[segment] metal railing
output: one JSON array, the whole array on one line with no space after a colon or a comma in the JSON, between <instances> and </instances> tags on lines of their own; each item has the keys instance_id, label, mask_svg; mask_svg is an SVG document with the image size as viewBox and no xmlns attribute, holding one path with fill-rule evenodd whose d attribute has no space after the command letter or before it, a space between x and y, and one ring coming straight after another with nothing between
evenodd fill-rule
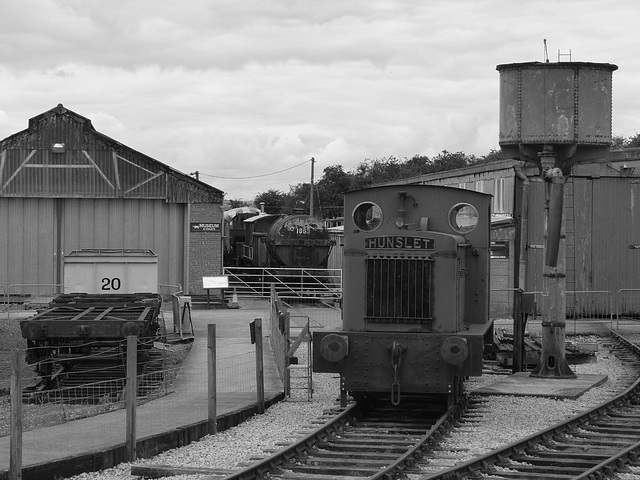
<instances>
[{"instance_id":1,"label":"metal railing","mask_svg":"<svg viewBox=\"0 0 640 480\"><path fill-rule=\"evenodd\" d=\"M315 300L333 302L341 302L342 294L342 271L338 269L285 268L234 267L225 267L223 274L229 277L229 287L226 291L226 295L230 296L235 292L238 297L251 298L269 298L272 284L279 298L289 300L295 299L306 300Z\"/></svg>"},{"instance_id":2,"label":"metal railing","mask_svg":"<svg viewBox=\"0 0 640 480\"><path fill-rule=\"evenodd\" d=\"M7 319L10 319L10 311L11 295L30 297L33 295L38 296L56 296L60 294L64 287L62 284L12 284L4 289L5 307L7 311ZM46 290L46 293L43 293L42 290Z\"/></svg>"},{"instance_id":3,"label":"metal railing","mask_svg":"<svg viewBox=\"0 0 640 480\"><path fill-rule=\"evenodd\" d=\"M633 289L630 288L626 289L621 289L616 292L616 317L618 320L622 317L626 316L638 319L640 318L640 288L635 288Z\"/></svg>"},{"instance_id":4,"label":"metal railing","mask_svg":"<svg viewBox=\"0 0 640 480\"><path fill-rule=\"evenodd\" d=\"M625 288L617 291L614 296L612 291L600 290L569 290L565 292L566 298L566 310L567 318L600 320L606 318L611 322L618 321L622 318L640 319L640 288ZM534 295L536 304L535 318L541 314L541 303L546 295L545 291L538 291L528 292L524 291L521 293ZM491 293L502 293L507 294L511 297L517 289L491 289Z\"/></svg>"}]
</instances>

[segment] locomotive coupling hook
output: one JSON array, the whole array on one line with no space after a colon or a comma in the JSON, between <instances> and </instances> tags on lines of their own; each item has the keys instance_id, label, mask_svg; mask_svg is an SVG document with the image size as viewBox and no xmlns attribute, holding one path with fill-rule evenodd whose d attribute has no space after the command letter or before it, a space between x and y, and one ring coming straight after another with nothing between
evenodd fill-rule
<instances>
[{"instance_id":1,"label":"locomotive coupling hook","mask_svg":"<svg viewBox=\"0 0 640 480\"><path fill-rule=\"evenodd\" d=\"M399 342L395 341L388 347L391 351L391 363L393 367L394 371L394 380L391 387L391 403L395 406L399 405L400 401L400 383L398 379L398 370L402 363L402 356L407 347Z\"/></svg>"}]
</instances>

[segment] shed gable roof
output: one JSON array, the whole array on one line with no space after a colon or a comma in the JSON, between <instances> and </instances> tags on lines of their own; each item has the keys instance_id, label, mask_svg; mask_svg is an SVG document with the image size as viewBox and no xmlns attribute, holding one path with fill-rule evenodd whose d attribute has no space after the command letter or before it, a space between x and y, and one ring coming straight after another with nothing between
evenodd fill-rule
<instances>
[{"instance_id":1,"label":"shed gable roof","mask_svg":"<svg viewBox=\"0 0 640 480\"><path fill-rule=\"evenodd\" d=\"M0 196L119 198L155 198L177 203L222 203L223 192L178 171L95 130L89 119L67 109L61 103L54 108L30 119L28 128L0 141Z\"/></svg>"}]
</instances>

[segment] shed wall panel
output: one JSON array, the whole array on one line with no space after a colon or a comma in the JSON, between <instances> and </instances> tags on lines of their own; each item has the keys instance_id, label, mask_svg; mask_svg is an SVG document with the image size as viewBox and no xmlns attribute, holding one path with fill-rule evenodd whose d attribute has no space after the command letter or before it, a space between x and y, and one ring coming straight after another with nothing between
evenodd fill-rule
<instances>
[{"instance_id":1,"label":"shed wall panel","mask_svg":"<svg viewBox=\"0 0 640 480\"><path fill-rule=\"evenodd\" d=\"M575 279L575 290L582 291L593 290L593 282L592 273L593 269L592 260L592 247L593 241L592 237L593 219L593 181L590 179L573 177L573 183L574 195L573 200L574 204L575 254L572 259ZM567 262L571 265L570 261Z\"/></svg>"},{"instance_id":2,"label":"shed wall panel","mask_svg":"<svg viewBox=\"0 0 640 480\"><path fill-rule=\"evenodd\" d=\"M0 229L0 285L8 289L10 285L23 284L52 284L56 282L55 271L55 245L56 233L55 210L55 200L51 199L25 198L0 198ZM51 287L41 288L29 287L29 292L45 294L52 293ZM17 293L25 289L21 287L13 287L8 293Z\"/></svg>"},{"instance_id":3,"label":"shed wall panel","mask_svg":"<svg viewBox=\"0 0 640 480\"><path fill-rule=\"evenodd\" d=\"M528 210L526 214L528 219L527 225L526 258L527 270L524 290L530 292L539 292L543 290L543 275L544 256L543 251L545 228L545 217L544 213L545 193L545 186L541 179L531 178L530 180Z\"/></svg>"},{"instance_id":4,"label":"shed wall panel","mask_svg":"<svg viewBox=\"0 0 640 480\"><path fill-rule=\"evenodd\" d=\"M184 284L184 225L187 205L145 200L67 199L65 203L64 218L65 229L64 240L64 252L85 248L138 248L149 249L158 255L158 266L159 284Z\"/></svg>"},{"instance_id":5,"label":"shed wall panel","mask_svg":"<svg viewBox=\"0 0 640 480\"><path fill-rule=\"evenodd\" d=\"M594 219L593 224L592 244L594 261L593 270L593 289L611 291L614 295L619 289L628 288L640 288L640 249L629 248L640 243L640 221L638 217L638 204L640 200L640 184L637 179L626 179L629 183L628 188L620 188L621 179L607 178L602 178L593 184L593 215Z\"/></svg>"},{"instance_id":6,"label":"shed wall panel","mask_svg":"<svg viewBox=\"0 0 640 480\"><path fill-rule=\"evenodd\" d=\"M62 282L62 256L70 251L83 248L150 249L159 256L159 284L185 285L185 239L184 230L187 205L148 200L136 200L21 198L0 197L0 223L4 228L0 228L0 287L1 296L10 285L52 285ZM23 292L41 294L57 293L52 286L44 287L13 287L9 293Z\"/></svg>"}]
</instances>

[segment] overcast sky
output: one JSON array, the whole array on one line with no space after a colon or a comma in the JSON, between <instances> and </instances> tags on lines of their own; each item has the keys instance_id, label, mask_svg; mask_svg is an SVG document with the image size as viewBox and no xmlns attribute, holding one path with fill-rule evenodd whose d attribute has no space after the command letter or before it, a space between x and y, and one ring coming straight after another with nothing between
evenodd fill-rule
<instances>
[{"instance_id":1,"label":"overcast sky","mask_svg":"<svg viewBox=\"0 0 640 480\"><path fill-rule=\"evenodd\" d=\"M254 0L0 0L0 140L27 128L29 119L59 105L91 119L96 130L182 172L200 172L200 179L224 191L229 199L250 199L271 188L288 193L290 185L310 181L310 157L316 158L315 179L321 178L324 167L341 164L347 172L368 158L433 156L445 150L481 156L498 147L499 64L544 61L543 39L547 39L549 61L558 61L558 52L571 55L572 61L614 63L620 68L613 73L613 134L628 137L640 133L640 36L637 32L640 4L629 0L556 1L460 0Z\"/></svg>"}]
</instances>

